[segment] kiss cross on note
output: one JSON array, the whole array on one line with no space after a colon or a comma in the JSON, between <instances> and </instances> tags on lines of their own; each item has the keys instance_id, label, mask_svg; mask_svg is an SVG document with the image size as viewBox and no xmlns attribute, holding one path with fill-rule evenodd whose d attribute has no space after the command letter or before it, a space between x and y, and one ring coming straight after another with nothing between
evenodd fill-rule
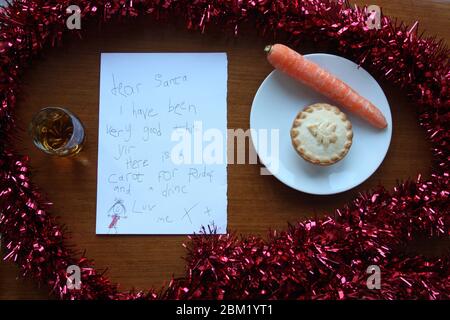
<instances>
[{"instance_id":1,"label":"kiss cross on note","mask_svg":"<svg viewBox=\"0 0 450 320\"><path fill-rule=\"evenodd\" d=\"M227 225L227 162L226 155L227 103L227 58L225 53L101 53L97 196L97 213L96 234L187 234L198 233L202 227L216 227L218 233L225 233Z\"/></svg>"}]
</instances>

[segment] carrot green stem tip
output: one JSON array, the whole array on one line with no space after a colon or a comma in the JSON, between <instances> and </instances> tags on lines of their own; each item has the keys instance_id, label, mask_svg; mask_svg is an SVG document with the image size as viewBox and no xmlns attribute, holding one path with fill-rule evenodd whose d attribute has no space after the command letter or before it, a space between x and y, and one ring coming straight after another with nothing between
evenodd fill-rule
<instances>
[{"instance_id":1,"label":"carrot green stem tip","mask_svg":"<svg viewBox=\"0 0 450 320\"><path fill-rule=\"evenodd\" d=\"M272 45L267 45L266 47L265 45L264 52L267 54L269 54L272 48Z\"/></svg>"}]
</instances>

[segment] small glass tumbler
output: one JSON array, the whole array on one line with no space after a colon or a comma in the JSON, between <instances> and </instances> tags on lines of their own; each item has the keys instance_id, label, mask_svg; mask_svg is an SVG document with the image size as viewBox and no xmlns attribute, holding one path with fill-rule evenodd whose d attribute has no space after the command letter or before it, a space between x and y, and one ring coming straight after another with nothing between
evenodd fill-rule
<instances>
[{"instance_id":1,"label":"small glass tumbler","mask_svg":"<svg viewBox=\"0 0 450 320\"><path fill-rule=\"evenodd\" d=\"M34 145L39 149L47 154L61 156L63 157L77 155L81 150L85 140L85 133L84 128L80 120L72 113L64 108L54 107L49 107L41 110L33 117L29 127L29 132L33 139Z\"/></svg>"}]
</instances>

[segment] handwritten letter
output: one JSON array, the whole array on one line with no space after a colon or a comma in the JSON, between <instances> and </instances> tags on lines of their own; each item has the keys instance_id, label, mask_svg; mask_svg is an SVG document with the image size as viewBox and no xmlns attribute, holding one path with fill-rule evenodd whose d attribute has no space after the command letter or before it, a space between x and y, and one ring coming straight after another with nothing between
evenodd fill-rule
<instances>
[{"instance_id":1,"label":"handwritten letter","mask_svg":"<svg viewBox=\"0 0 450 320\"><path fill-rule=\"evenodd\" d=\"M96 234L193 234L209 226L217 229L217 233L225 233L227 224L226 120L227 112L226 98L227 94L227 58L225 53L102 53L101 58L98 163Z\"/></svg>"}]
</instances>

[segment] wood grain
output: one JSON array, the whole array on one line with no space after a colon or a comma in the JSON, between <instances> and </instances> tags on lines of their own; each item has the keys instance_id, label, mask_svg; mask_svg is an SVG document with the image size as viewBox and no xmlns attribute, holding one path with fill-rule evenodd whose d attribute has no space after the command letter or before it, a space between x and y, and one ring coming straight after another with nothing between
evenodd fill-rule
<instances>
[{"instance_id":1,"label":"wood grain","mask_svg":"<svg viewBox=\"0 0 450 320\"><path fill-rule=\"evenodd\" d=\"M86 250L87 257L94 259L98 268L107 268L111 279L120 283L122 289L161 287L173 276L183 276L184 267L182 243L187 240L185 236L96 236L95 232L99 67L99 52L206 51L227 51L229 61L228 106L228 127L248 129L250 107L256 90L271 68L266 62L262 49L267 41L258 37L251 26L246 26L238 39L225 36L213 30L205 35L187 31L177 22L163 26L137 20L133 23L106 25L100 31L95 25L82 41L73 38L63 47L47 51L33 63L23 79L23 91L19 100L17 112L19 127L26 129L33 114L44 106L64 106L76 113L85 125L87 136L86 147L78 157L71 159L51 158L34 148L24 130L18 136L16 145L20 152L30 154L34 181L54 203L52 213L60 217L60 222L67 225L72 237L70 243ZM392 143L385 161L372 177L360 186L342 194L331 196L312 196L292 190L271 176L260 176L258 165L229 165L229 209L228 216L230 229L243 234L265 234L268 229L284 229L287 223L331 211L345 204L363 190L373 188L380 184L392 189L398 179L414 178L420 171L426 178L430 173L431 155L424 134L417 124L414 107L402 92L382 83L392 109L394 126ZM384 8L384 14L396 16L410 24L419 18L422 27L430 34L435 34L449 42L450 36L448 25L450 14L450 2L415 0L359 2L358 3L378 4ZM16 265L0 262L0 299L48 299L47 288L41 287L28 279L16 279L20 273ZM314 52L316 48L306 43L303 52Z\"/></svg>"}]
</instances>

